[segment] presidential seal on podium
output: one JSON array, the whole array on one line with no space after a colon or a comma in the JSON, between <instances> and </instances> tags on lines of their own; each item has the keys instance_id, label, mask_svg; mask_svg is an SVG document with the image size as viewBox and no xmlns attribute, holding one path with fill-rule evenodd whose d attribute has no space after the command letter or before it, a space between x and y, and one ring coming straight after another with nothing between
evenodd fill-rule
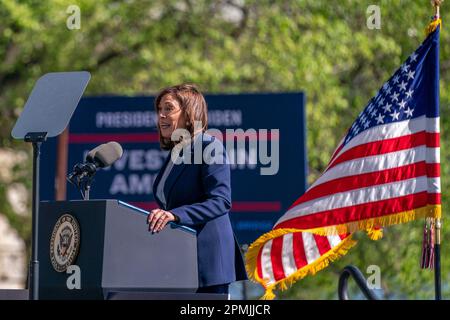
<instances>
[{"instance_id":1,"label":"presidential seal on podium","mask_svg":"<svg viewBox=\"0 0 450 320\"><path fill-rule=\"evenodd\" d=\"M80 241L80 229L77 221L71 214L63 214L57 221L53 229L50 244L50 258L54 269L58 272L64 272L69 266L73 264L78 254Z\"/></svg>"}]
</instances>

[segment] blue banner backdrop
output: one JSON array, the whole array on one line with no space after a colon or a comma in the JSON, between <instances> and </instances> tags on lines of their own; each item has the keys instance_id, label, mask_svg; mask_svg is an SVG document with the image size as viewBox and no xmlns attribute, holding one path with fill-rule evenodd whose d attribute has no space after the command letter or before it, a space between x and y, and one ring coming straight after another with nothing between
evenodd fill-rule
<instances>
[{"instance_id":1,"label":"blue banner backdrop","mask_svg":"<svg viewBox=\"0 0 450 320\"><path fill-rule=\"evenodd\" d=\"M226 148L232 164L232 191L233 205L230 215L233 227L239 242L243 244L249 244L262 234L270 230L275 222L306 189L307 167L306 145L305 98L303 93L277 93L273 94L249 94L205 95L208 105L208 127L220 130L225 145L233 138L234 148ZM152 184L166 157L168 151L160 151L156 124L156 114L153 107L154 97L134 97L104 96L82 98L69 124L69 148L68 171L76 164L83 161L87 152L101 143L116 141L122 145L125 154L112 167L97 173L90 195L91 199L118 199L148 210L158 207L152 193ZM56 137L42 144L41 176L40 183L42 200L53 200L55 196ZM70 184L67 188L67 199L81 199L81 194ZM274 155L270 155L272 145L275 141L279 143L279 164L277 169ZM272 163L265 163L260 153L262 144L267 144L268 159L272 158ZM276 173L272 175L261 175L261 168ZM266 138L260 129L267 129L268 134ZM225 131L231 129L243 129L241 132ZM246 142L239 145L238 140Z\"/></svg>"}]
</instances>

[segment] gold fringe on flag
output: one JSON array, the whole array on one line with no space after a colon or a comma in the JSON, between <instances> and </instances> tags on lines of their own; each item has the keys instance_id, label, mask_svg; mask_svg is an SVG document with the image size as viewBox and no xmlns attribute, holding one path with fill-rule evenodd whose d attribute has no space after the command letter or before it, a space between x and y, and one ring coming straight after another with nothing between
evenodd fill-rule
<instances>
[{"instance_id":1,"label":"gold fringe on flag","mask_svg":"<svg viewBox=\"0 0 450 320\"><path fill-rule=\"evenodd\" d=\"M438 19L435 19L431 22L429 24L426 28L425 31L427 37L430 33L431 33L435 31L438 26L442 27L442 22L441 18L436 18Z\"/></svg>"},{"instance_id":2,"label":"gold fringe on flag","mask_svg":"<svg viewBox=\"0 0 450 320\"><path fill-rule=\"evenodd\" d=\"M432 218L441 218L441 205L428 205L426 206L415 209L375 218L345 223L345 224L308 229L302 231L310 232L315 234L324 236L345 234L363 230L368 232L369 237L373 240L377 240L383 233L373 232L378 227L384 227L397 224L406 223L421 218L431 217Z\"/></svg>"},{"instance_id":3,"label":"gold fringe on flag","mask_svg":"<svg viewBox=\"0 0 450 320\"><path fill-rule=\"evenodd\" d=\"M265 289L265 294L260 298L270 300L275 298L274 289L287 290L293 283L309 274L313 275L326 267L332 262L345 255L351 247L357 243L350 235L346 238L338 245L312 263L307 265L285 278L274 283L269 284L267 279L261 279L258 274L257 265L257 261L259 252L266 242L273 239L290 233L303 232L309 232L323 236L332 235L340 235L362 230L366 231L372 240L379 240L382 236L382 228L391 225L409 222L419 218L430 217L437 218L441 218L441 205L429 205L417 209L397 213L387 216L352 222L345 224L335 226L304 230L292 228L280 229L274 229L263 235L254 242L249 248L246 255L246 268L249 279L262 285Z\"/></svg>"},{"instance_id":4,"label":"gold fringe on flag","mask_svg":"<svg viewBox=\"0 0 450 320\"><path fill-rule=\"evenodd\" d=\"M381 239L383 236L383 229L381 228L373 228L368 230L367 229L367 234L370 239L375 241Z\"/></svg>"},{"instance_id":5,"label":"gold fringe on flag","mask_svg":"<svg viewBox=\"0 0 450 320\"><path fill-rule=\"evenodd\" d=\"M280 289L283 291L287 289L295 282L303 278L309 274L313 275L328 266L332 262L345 255L351 247L353 247L357 242L351 238L351 235L341 241L341 243L319 258L315 261L299 269L295 272L287 277L272 284L268 284L268 279L262 279L258 276L257 263L258 253L267 241L286 234L294 232L302 232L297 229L276 229L262 236L258 239L250 246L246 255L246 267L248 276L252 281L260 283L265 289L265 294L260 298L263 300L271 300L275 298L274 289ZM276 237L275 234L279 234Z\"/></svg>"}]
</instances>

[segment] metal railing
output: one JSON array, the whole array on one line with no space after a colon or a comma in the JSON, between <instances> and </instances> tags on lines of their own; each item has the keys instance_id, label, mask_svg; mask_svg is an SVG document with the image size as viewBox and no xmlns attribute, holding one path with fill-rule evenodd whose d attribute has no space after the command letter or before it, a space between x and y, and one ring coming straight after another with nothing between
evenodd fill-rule
<instances>
[{"instance_id":1,"label":"metal railing","mask_svg":"<svg viewBox=\"0 0 450 320\"><path fill-rule=\"evenodd\" d=\"M367 281L361 271L355 266L349 265L343 269L339 278L338 290L339 300L350 300L348 294L348 280L351 275L361 291L368 300L379 300L377 296L373 292L367 285Z\"/></svg>"}]
</instances>

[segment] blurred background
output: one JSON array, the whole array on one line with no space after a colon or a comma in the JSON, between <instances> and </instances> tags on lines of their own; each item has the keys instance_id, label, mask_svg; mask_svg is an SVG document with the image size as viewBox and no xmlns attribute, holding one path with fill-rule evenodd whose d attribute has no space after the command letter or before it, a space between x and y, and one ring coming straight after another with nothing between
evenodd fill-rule
<instances>
[{"instance_id":1,"label":"blurred background","mask_svg":"<svg viewBox=\"0 0 450 320\"><path fill-rule=\"evenodd\" d=\"M293 92L303 91L306 95L309 183L313 182L323 170L339 140L373 95L425 37L424 30L434 12L429 1L301 0L229 0L225 1L189 0L116 1L108 0L87 1L43 0L0 0L0 288L24 288L31 245L31 149L29 144L12 140L10 133L36 80L46 72L88 70L93 75L85 95L153 95L163 87L183 82L195 82L206 93ZM419 262L422 243L423 220L386 229L382 240L373 242L362 233L356 234L359 244L344 257L316 275L300 281L290 289L279 294L279 299L337 299L338 272L347 264L357 265L368 277L367 268L372 264L380 267L382 289L378 290L379 296L386 299L434 299L433 271L419 269ZM443 209L442 272L443 298L450 298L448 245L450 228L446 223L448 160L450 81L450 38L447 28L450 4L444 2L441 11L444 26L441 35L441 146ZM68 18L74 13L67 9L74 4L80 9L80 28L68 28ZM380 28L370 28L368 22L373 12L367 10L372 4L380 7ZM257 285L246 283L246 298L258 298L262 291ZM242 286L233 286L232 296L242 298ZM358 298L356 287L351 284L351 290ZM274 113L283 111L274 107Z\"/></svg>"}]
</instances>

